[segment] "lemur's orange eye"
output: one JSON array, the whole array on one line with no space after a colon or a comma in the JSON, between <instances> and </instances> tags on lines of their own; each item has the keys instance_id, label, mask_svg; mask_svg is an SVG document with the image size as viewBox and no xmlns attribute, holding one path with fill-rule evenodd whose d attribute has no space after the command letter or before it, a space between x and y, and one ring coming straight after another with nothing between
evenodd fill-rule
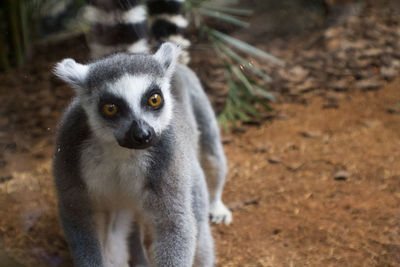
<instances>
[{"instance_id":1,"label":"lemur's orange eye","mask_svg":"<svg viewBox=\"0 0 400 267\"><path fill-rule=\"evenodd\" d=\"M153 94L149 99L148 104L153 107L157 107L161 105L162 101L162 99L161 95L156 93L157 94Z\"/></svg>"},{"instance_id":2,"label":"lemur's orange eye","mask_svg":"<svg viewBox=\"0 0 400 267\"><path fill-rule=\"evenodd\" d=\"M103 106L103 110L104 114L108 116L112 116L116 114L118 109L117 110L117 106L114 104L106 104Z\"/></svg>"}]
</instances>

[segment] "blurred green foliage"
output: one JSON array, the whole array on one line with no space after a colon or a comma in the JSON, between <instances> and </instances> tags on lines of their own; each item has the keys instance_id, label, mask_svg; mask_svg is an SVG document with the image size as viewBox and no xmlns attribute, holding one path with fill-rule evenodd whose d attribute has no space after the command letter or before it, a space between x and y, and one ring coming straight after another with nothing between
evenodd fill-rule
<instances>
[{"instance_id":1,"label":"blurred green foliage","mask_svg":"<svg viewBox=\"0 0 400 267\"><path fill-rule=\"evenodd\" d=\"M54 16L59 13L68 10L72 12L84 4L85 0L1 0L0 5L0 70L7 70L13 67L20 67L31 55L33 42L41 32L41 24L44 18Z\"/></svg>"},{"instance_id":2,"label":"blurred green foliage","mask_svg":"<svg viewBox=\"0 0 400 267\"><path fill-rule=\"evenodd\" d=\"M205 35L211 43L217 55L223 63L225 77L228 88L228 92L225 107L218 117L221 126L226 130L232 127L236 127L240 122L244 122L259 118L261 116L260 109L271 110L267 102L276 100L264 85L272 80L269 76L247 59L248 56L254 56L282 66L286 63L272 55L236 38L215 29L211 25L207 24L207 18L211 18L226 23L231 24L235 26L247 28L251 26L244 20L253 14L253 10L240 7L238 0L216 0L212 1L204 0L186 0L187 9L193 17L195 24L201 35Z\"/></svg>"}]
</instances>

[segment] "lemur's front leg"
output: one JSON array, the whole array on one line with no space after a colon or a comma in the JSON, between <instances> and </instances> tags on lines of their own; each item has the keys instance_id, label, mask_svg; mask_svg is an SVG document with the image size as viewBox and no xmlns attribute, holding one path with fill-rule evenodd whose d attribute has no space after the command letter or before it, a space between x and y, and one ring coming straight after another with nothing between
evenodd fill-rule
<instances>
[{"instance_id":1,"label":"lemur's front leg","mask_svg":"<svg viewBox=\"0 0 400 267\"><path fill-rule=\"evenodd\" d=\"M96 226L94 219L94 215L92 210L88 204L89 203L83 191L78 188L71 188L61 196L59 200L59 213L62 224L70 249L75 266L79 267L104 266L101 250L101 245L97 237Z\"/></svg>"},{"instance_id":2,"label":"lemur's front leg","mask_svg":"<svg viewBox=\"0 0 400 267\"><path fill-rule=\"evenodd\" d=\"M190 190L185 190L188 192L178 192L170 187L163 186L163 188L151 189L147 193L146 199L144 203L145 216L150 225L152 234L152 242L150 254L150 261L152 265L157 266L180 267L189 267L193 265L196 243L196 224L191 205Z\"/></svg>"}]
</instances>

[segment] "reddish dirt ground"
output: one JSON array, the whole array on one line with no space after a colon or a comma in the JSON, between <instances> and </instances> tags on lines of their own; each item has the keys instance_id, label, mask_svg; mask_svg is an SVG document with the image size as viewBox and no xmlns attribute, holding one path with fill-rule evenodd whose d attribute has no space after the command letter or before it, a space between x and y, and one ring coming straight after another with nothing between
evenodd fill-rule
<instances>
[{"instance_id":1,"label":"reddish dirt ground","mask_svg":"<svg viewBox=\"0 0 400 267\"><path fill-rule=\"evenodd\" d=\"M313 97L307 105L284 103L276 106L282 115L281 119L248 129L245 133L228 137L229 144L225 147L229 159L230 173L225 192L225 200L234 211L234 221L230 227L220 226L214 227L214 235L217 241L219 266L400 266L400 236L399 225L400 205L400 115L391 114L387 110L397 104L400 98L400 82L396 81L382 90L363 93L351 92L337 96L340 100L338 109L324 109L325 98ZM348 176L334 178L339 171L346 171Z\"/></svg>"},{"instance_id":2,"label":"reddish dirt ground","mask_svg":"<svg viewBox=\"0 0 400 267\"><path fill-rule=\"evenodd\" d=\"M218 266L400 266L400 235L399 226L400 204L400 115L397 108L400 98L400 79L380 90L365 92L354 91L328 96L337 99L339 104L337 108L326 108L327 95L308 98L306 104L282 102L274 105L278 115L258 126L245 126L235 133L224 136L225 148L229 162L229 172L224 197L225 201L233 211L234 220L231 226L212 226L216 243ZM29 266L70 266L71 262L66 243L57 218L55 197L50 169L53 138L53 129L50 133L35 139L24 138L24 132L15 132L16 148L10 145L3 152L7 164L2 167L0 189L0 263L9 262L5 266L17 266L16 262Z\"/></svg>"}]
</instances>

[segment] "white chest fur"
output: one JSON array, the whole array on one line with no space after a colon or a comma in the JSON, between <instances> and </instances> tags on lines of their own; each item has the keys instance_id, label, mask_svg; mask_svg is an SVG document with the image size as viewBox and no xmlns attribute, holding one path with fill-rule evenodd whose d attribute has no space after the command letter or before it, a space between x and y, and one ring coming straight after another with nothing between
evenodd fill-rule
<instances>
[{"instance_id":1,"label":"white chest fur","mask_svg":"<svg viewBox=\"0 0 400 267\"><path fill-rule=\"evenodd\" d=\"M142 191L146 177L146 170L148 165L147 152L140 150L131 150L120 147L116 144L100 145L94 141L89 141L85 146L81 157L82 175L91 197L110 203L121 204L125 203L130 205Z\"/></svg>"},{"instance_id":2,"label":"white chest fur","mask_svg":"<svg viewBox=\"0 0 400 267\"><path fill-rule=\"evenodd\" d=\"M131 150L120 147L116 144L100 145L94 140L90 140L85 145L81 157L83 179L87 186L89 194L97 208L95 217L98 239L101 245L104 265L108 267L127 267L129 257L127 241L127 237L131 231L132 221L136 216L134 212L137 202L140 198L146 178L146 171L148 164L148 152L140 150Z\"/></svg>"}]
</instances>

